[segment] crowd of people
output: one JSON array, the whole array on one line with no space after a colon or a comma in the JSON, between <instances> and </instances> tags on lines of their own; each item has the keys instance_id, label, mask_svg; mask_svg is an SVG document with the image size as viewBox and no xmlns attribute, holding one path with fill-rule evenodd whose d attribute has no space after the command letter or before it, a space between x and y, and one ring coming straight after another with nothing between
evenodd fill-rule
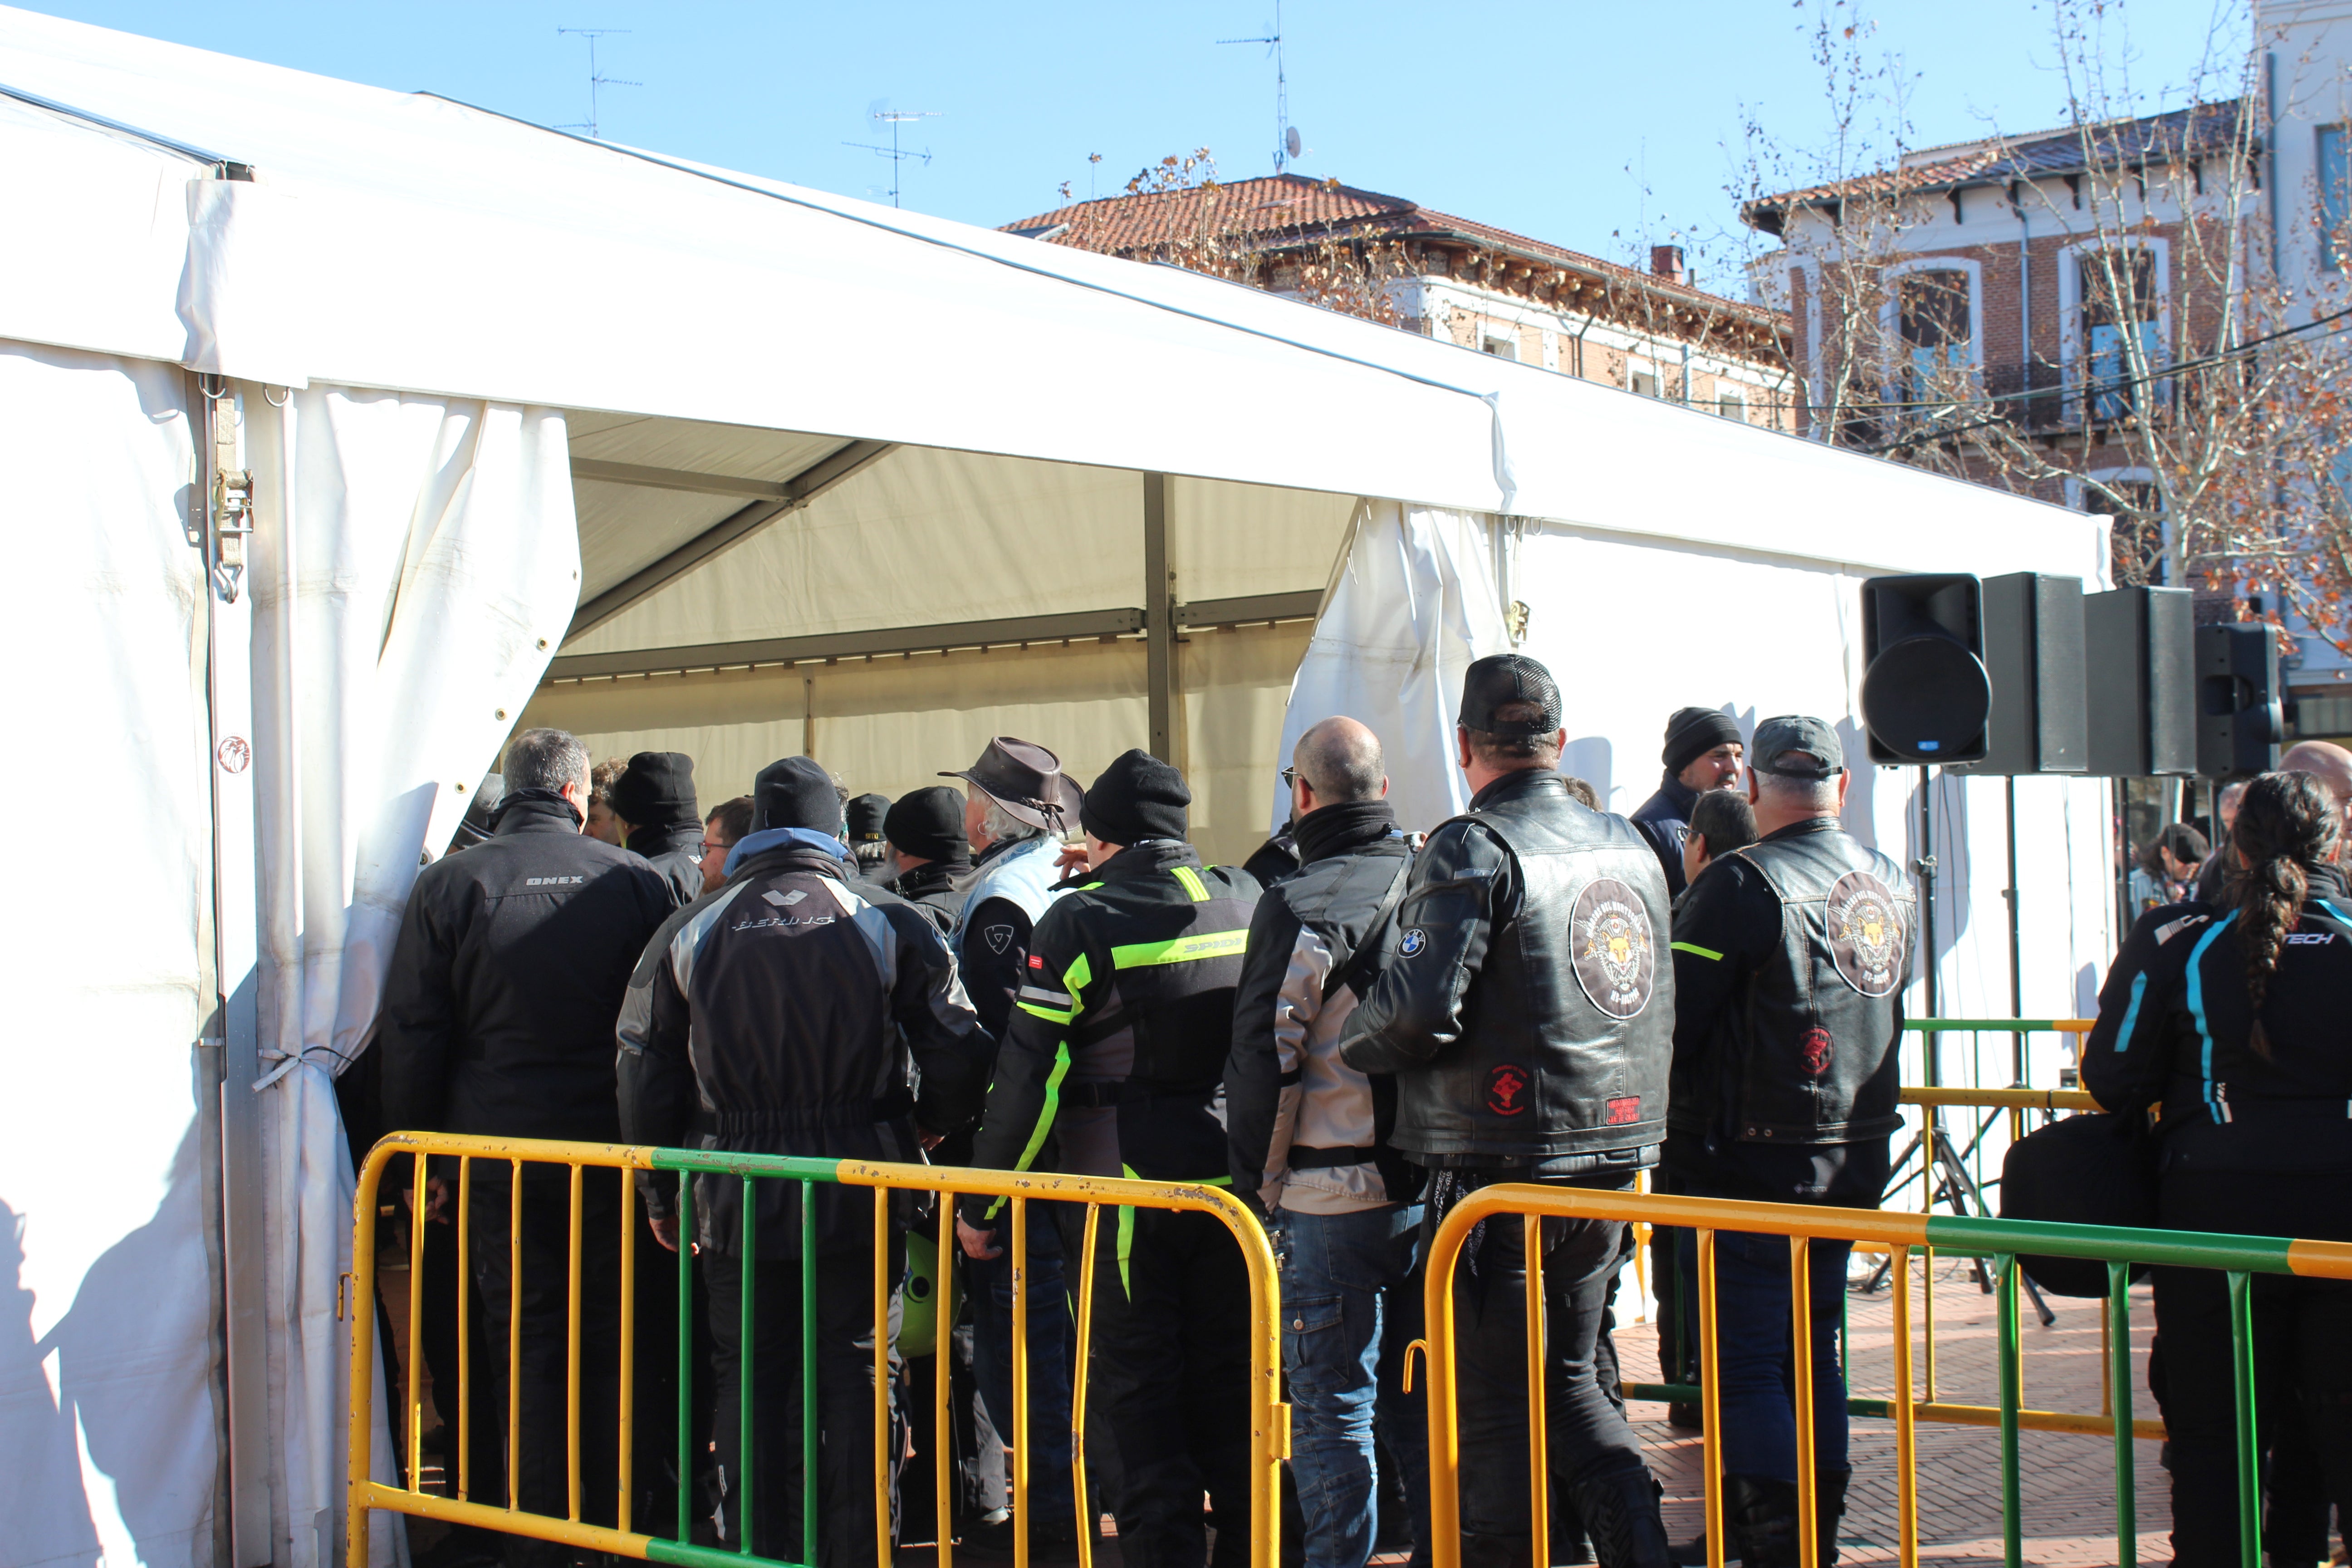
<instances>
[{"instance_id":1,"label":"crowd of people","mask_svg":"<svg viewBox=\"0 0 2352 1568\"><path fill-rule=\"evenodd\" d=\"M1683 708L1667 721L1658 792L1625 817L1561 771L1561 694L1542 664L1507 654L1466 671L1454 743L1469 805L1423 835L1391 810L1381 736L1345 715L1307 728L1283 771L1291 820L1241 868L1207 865L1188 842L1190 789L1168 762L1130 750L1082 788L1045 744L1000 736L950 785L859 798L808 757L784 757L706 814L687 756L648 752L598 769L575 737L544 729L517 736L452 849L420 873L391 963L361 1125L1226 1184L1264 1220L1279 1265L1296 1537L1313 1568L1360 1568L1376 1549L1431 1549L1425 1426L1401 1367L1421 1328L1424 1247L1452 1206L1495 1182L1622 1189L1874 1208L1887 1184L1916 902L1902 868L1841 826L1849 773L1836 728L1805 715L1766 719L1747 737L1723 709ZM873 1264L898 1286L891 1301L890 1489L916 1442L954 1449L961 1550L981 1559L1010 1552L1013 1239L1003 1200L965 1195L951 1215L965 1311L936 1325L929 1376L950 1379L953 1432L924 1436L896 1341L940 1217L904 1194L882 1215L859 1190L643 1174L636 1195L656 1246L637 1248L636 1517L663 1520L686 1488L699 1540L795 1559L812 1471L823 1564L869 1561L876 1535ZM2109 1106L2164 1109L2167 1224L2233 1229L2282 1159L2352 1215L2346 1054L2323 1025L2352 931L2335 864L2352 758L2331 784L2265 774L2223 806L2228 857L2166 847L2168 902L2139 922L2117 963L2084 1073ZM474 1164L470 1260L450 1240L456 1183L437 1161L426 1182L428 1363L456 1363L441 1299L477 1292L472 1496L610 1523L616 1494L621 1182L588 1170L575 1231L562 1167ZM1139 1207L1103 1211L1089 1332L1087 1483L1133 1568L1241 1563L1249 1532L1248 1275L1214 1216ZM1691 1237L1658 1231L1662 1352L1670 1377L1716 1358L1727 1556L1759 1568L1797 1568L1799 1443L1811 1443L1823 1563L1832 1562L1852 1473L1837 1332L1848 1247L1811 1245L1811 1344L1791 1347L1787 1242L1721 1233L1714 1345L1696 1344ZM1642 1568L1703 1560L1704 1543L1669 1543L1653 1476L1624 1414L1610 1329L1629 1228L1612 1220L1540 1223L1551 1560ZM1463 1562L1530 1563L1526 1232L1491 1223L1473 1230L1454 1275ZM1037 1561L1067 1561L1077 1541L1070 1433L1082 1208L1037 1202L1028 1218L1027 1539ZM2158 1279L2158 1320L2196 1324L2197 1348L2168 1354L2182 1560L2235 1513L2228 1463L2221 1286ZM2287 1281L2257 1306L2315 1417L2352 1386L2342 1297ZM693 1474L676 1473L676 1269L693 1270ZM579 1493L568 1496L567 1278L580 1280ZM563 1549L459 1531L441 1558L562 1563ZM2303 1448L2341 1503L2351 1407ZM799 1351L812 1311L818 1454L803 1467ZM1789 1369L1801 1350L1815 1365L1812 1431L1798 1432ZM2232 1155L2290 1114L2298 1133L2248 1166ZM514 1476L499 1441L509 1398L520 1414ZM823 1259L804 1308L802 1258Z\"/></svg>"}]
</instances>

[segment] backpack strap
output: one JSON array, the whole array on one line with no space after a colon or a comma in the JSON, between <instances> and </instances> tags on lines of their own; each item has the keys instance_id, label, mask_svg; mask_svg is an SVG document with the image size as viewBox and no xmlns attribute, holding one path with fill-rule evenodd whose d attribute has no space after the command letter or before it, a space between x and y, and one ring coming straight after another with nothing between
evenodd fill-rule
<instances>
[{"instance_id":1,"label":"backpack strap","mask_svg":"<svg viewBox=\"0 0 2352 1568\"><path fill-rule=\"evenodd\" d=\"M1357 984L1380 951L1384 930L1392 919L1406 890L1414 857L1411 852L1401 858L1399 868L1379 907L1349 960L1328 974L1322 989L1322 1000L1327 1003L1344 986Z\"/></svg>"}]
</instances>

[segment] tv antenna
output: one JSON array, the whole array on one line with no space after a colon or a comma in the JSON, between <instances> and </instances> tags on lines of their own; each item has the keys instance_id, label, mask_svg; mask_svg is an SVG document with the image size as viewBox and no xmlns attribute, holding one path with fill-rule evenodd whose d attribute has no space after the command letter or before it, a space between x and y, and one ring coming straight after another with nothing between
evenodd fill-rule
<instances>
[{"instance_id":1,"label":"tv antenna","mask_svg":"<svg viewBox=\"0 0 2352 1568\"><path fill-rule=\"evenodd\" d=\"M893 164L891 185L888 195L894 208L900 205L900 174L904 162L918 161L927 166L932 155L928 148L920 152L902 151L900 145L900 128L905 123L926 119L941 117L941 111L902 111L876 107L869 110L869 117L890 126L891 142L889 146L846 142L842 144L866 150L890 160Z\"/></svg>"},{"instance_id":2,"label":"tv antenna","mask_svg":"<svg viewBox=\"0 0 2352 1568\"><path fill-rule=\"evenodd\" d=\"M602 87L607 85L642 87L642 82L604 77L599 70L597 61L597 41L601 37L628 34L632 29L559 27L558 35L581 36L586 40L590 59L591 112L584 125L576 124L562 126L558 129L584 130L591 140L600 140L599 122L599 93Z\"/></svg>"},{"instance_id":3,"label":"tv antenna","mask_svg":"<svg viewBox=\"0 0 2352 1568\"><path fill-rule=\"evenodd\" d=\"M1274 155L1275 171L1278 176L1288 162L1294 161L1300 155L1302 144L1298 131L1290 123L1287 111L1286 78L1283 50L1284 40L1281 16L1281 0L1275 0L1274 20L1267 34L1256 37L1215 40L1219 45L1265 44L1277 67L1276 100L1276 144Z\"/></svg>"}]
</instances>

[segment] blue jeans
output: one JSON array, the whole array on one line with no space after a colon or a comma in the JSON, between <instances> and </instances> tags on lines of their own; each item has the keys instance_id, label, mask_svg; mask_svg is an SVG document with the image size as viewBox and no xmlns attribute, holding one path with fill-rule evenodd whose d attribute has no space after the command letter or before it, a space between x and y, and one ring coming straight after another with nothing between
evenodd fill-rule
<instances>
[{"instance_id":1,"label":"blue jeans","mask_svg":"<svg viewBox=\"0 0 2352 1568\"><path fill-rule=\"evenodd\" d=\"M1029 1415L1030 1519L1074 1520L1070 1419L1074 1328L1063 1272L1064 1253L1054 1204L1031 1203L1028 1213ZM995 1219L993 1243L1003 1256L982 1261L958 1257L972 1307L974 1370L992 1426L1007 1445L1018 1444L1013 1407L1013 1258L1010 1207Z\"/></svg>"},{"instance_id":2,"label":"blue jeans","mask_svg":"<svg viewBox=\"0 0 2352 1568\"><path fill-rule=\"evenodd\" d=\"M1285 1362L1294 1417L1292 1467L1304 1521L1305 1568L1364 1568L1376 1539L1378 1474L1374 1433L1375 1402L1382 1403L1382 1426L1403 1458L1405 1491L1416 1518L1416 1562L1426 1563L1429 1550L1425 1416L1419 1390L1409 1395L1378 1377L1384 1342L1405 1344L1421 1335L1423 1313L1417 1268L1422 1206L1411 1204L1338 1215L1276 1212L1274 1241L1280 1272Z\"/></svg>"},{"instance_id":3,"label":"blue jeans","mask_svg":"<svg viewBox=\"0 0 2352 1568\"><path fill-rule=\"evenodd\" d=\"M1796 1482L1797 1469L1789 1245L1786 1237L1717 1232L1716 1248L1717 1352L1721 1419L1717 1428L1726 1474ZM1852 1243L1815 1238L1810 1247L1810 1308L1814 1395L1815 1466L1823 1472L1849 1470L1847 1393L1836 1350ZM1696 1233L1678 1233L1694 1325L1698 1294ZM1703 1357L1707 1350L1694 1333Z\"/></svg>"}]
</instances>

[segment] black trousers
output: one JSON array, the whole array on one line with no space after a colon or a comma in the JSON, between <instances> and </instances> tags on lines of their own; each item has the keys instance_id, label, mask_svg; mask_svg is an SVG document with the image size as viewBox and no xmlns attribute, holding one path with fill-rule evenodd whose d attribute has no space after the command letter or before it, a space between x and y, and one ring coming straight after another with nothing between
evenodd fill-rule
<instances>
[{"instance_id":1,"label":"black trousers","mask_svg":"<svg viewBox=\"0 0 2352 1568\"><path fill-rule=\"evenodd\" d=\"M1486 1221L1471 1260L1457 1268L1453 1284L1457 1353L1460 1510L1465 1563L1526 1563L1532 1553L1523 1229L1516 1215ZM1599 1370L1604 1315L1623 1246L1624 1225L1615 1221L1545 1219L1541 1226L1546 1324L1546 1418L1552 1498L1568 1502L1579 1480L1643 1468L1642 1451L1615 1399L1602 1390ZM1556 1522L1559 1548L1570 1544Z\"/></svg>"},{"instance_id":2,"label":"black trousers","mask_svg":"<svg viewBox=\"0 0 2352 1568\"><path fill-rule=\"evenodd\" d=\"M1216 1563L1245 1563L1249 1535L1249 1278L1237 1244L1222 1222L1208 1214L1139 1209L1104 1212L1099 1219L1087 1401L1088 1468L1117 1521L1121 1561L1129 1568L1201 1568L1208 1560L1207 1528L1217 1527ZM1065 1252L1074 1272L1082 1268L1082 1207L1063 1215ZM1201 1501L1205 1491L1213 1512L1204 1519Z\"/></svg>"},{"instance_id":3,"label":"black trousers","mask_svg":"<svg viewBox=\"0 0 2352 1568\"><path fill-rule=\"evenodd\" d=\"M459 1386L461 1363L458 1311L460 1291L467 1295L470 1346L470 1459L464 1471L468 1500L504 1506L505 1406L499 1400L490 1347L494 1342L504 1355L504 1337L493 1342L486 1332L482 1296L458 1256L453 1212L441 1223L425 1223L418 1337L421 1358L432 1379L434 1405L443 1425L442 1446L446 1496L457 1497L461 1476ZM405 1342L396 1348L404 1356Z\"/></svg>"},{"instance_id":4,"label":"black trousers","mask_svg":"<svg viewBox=\"0 0 2352 1568\"><path fill-rule=\"evenodd\" d=\"M803 1562L803 1345L802 1267L798 1258L758 1260L753 1267L752 1452L747 1463L740 1452L741 1262L732 1257L706 1252L701 1258L713 1358L714 1435L726 1490L721 1511L724 1542L731 1548L741 1541L740 1504L748 1492L752 1506L751 1537L755 1553L789 1562ZM827 1568L872 1563L875 1553L872 1253L827 1252L816 1271L814 1325L819 1449L816 1457L818 1563ZM903 1275L903 1246L896 1230L890 1237L888 1330L895 1342L901 1301L895 1282ZM888 1440L888 1494L894 1512L901 1435L894 1430ZM894 1428L899 1420L893 1390L888 1405ZM899 1370L894 1349L890 1363L894 1382Z\"/></svg>"},{"instance_id":5,"label":"black trousers","mask_svg":"<svg viewBox=\"0 0 2352 1568\"><path fill-rule=\"evenodd\" d=\"M2163 1409L2169 1429L2175 1560L2179 1568L2232 1568L2239 1562L2234 1378L2226 1278L2218 1271L2153 1269L2156 1318L2164 1352ZM2343 1517L2352 1520L2352 1282L2258 1275L2251 1280L2257 1398L2257 1439L2271 1452L2274 1480L2284 1480L2276 1467L2308 1467L2299 1493L2309 1486L2309 1472ZM2159 1196L2159 1222L2168 1228L2241 1233L2267 1215L2314 1239L2352 1239L2352 1174L2264 1173L2173 1171L2164 1177ZM2300 1406L2302 1427L2263 1433L2263 1417L2290 1400Z\"/></svg>"},{"instance_id":6,"label":"black trousers","mask_svg":"<svg viewBox=\"0 0 2352 1568\"><path fill-rule=\"evenodd\" d=\"M519 1333L520 1454L512 1474L523 1510L564 1519L569 1513L570 1436L573 1398L568 1363L570 1288L570 1210L568 1173L562 1168L525 1165L520 1233L520 1312L513 1313L514 1256L509 1247L511 1174L493 1162L479 1161L472 1176L471 1247L498 1418L488 1434L477 1427L476 1446L503 1441L508 1404L510 1333ZM608 1526L616 1517L619 1368L619 1171L592 1168L584 1172L581 1226L581 1354L577 1400L581 1520ZM514 1564L568 1562L568 1548L509 1536L506 1560ZM487 1504L504 1500L484 1493L478 1482L476 1495Z\"/></svg>"}]
</instances>

